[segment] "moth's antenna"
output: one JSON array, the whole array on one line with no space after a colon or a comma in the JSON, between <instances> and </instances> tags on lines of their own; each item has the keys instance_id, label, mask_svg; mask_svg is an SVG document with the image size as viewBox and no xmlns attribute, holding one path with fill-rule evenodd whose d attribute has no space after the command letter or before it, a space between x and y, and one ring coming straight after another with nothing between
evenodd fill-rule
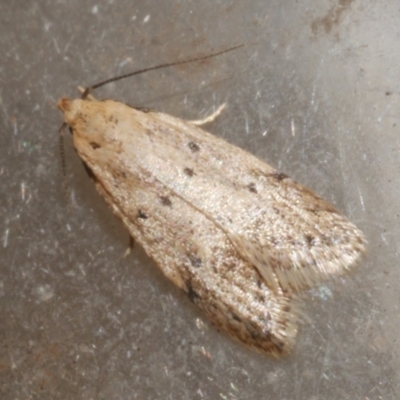
<instances>
[{"instance_id":1,"label":"moth's antenna","mask_svg":"<svg viewBox=\"0 0 400 400\"><path fill-rule=\"evenodd\" d=\"M106 84L113 82L136 75L146 72L163 68L195 62L204 60L226 53L237 49L244 46L244 43L236 46L220 51L204 56L201 56L176 62L166 63L150 67L125 74L112 78L103 81L93 85L85 89L81 96L81 99L85 99L93 90L98 88Z\"/></svg>"}]
</instances>

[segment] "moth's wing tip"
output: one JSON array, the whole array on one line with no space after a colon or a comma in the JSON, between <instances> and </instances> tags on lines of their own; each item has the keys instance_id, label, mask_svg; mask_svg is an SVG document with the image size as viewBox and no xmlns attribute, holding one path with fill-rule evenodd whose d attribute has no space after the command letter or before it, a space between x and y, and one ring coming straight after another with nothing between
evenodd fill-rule
<instances>
[{"instance_id":1,"label":"moth's wing tip","mask_svg":"<svg viewBox=\"0 0 400 400\"><path fill-rule=\"evenodd\" d=\"M278 309L270 311L275 314L272 318L274 322L274 326L268 334L264 332L262 336L263 340L252 340L245 342L249 347L258 352L266 354L276 359L281 359L290 355L294 349L299 328L299 324L301 316L304 312L302 303L298 296L294 294L275 295L279 305ZM253 339L252 334L250 339Z\"/></svg>"},{"instance_id":2,"label":"moth's wing tip","mask_svg":"<svg viewBox=\"0 0 400 400\"><path fill-rule=\"evenodd\" d=\"M276 272L277 277L284 290L292 290L296 292L303 290L308 289L325 281L345 275L357 268L361 263L366 253L366 247L364 243L360 244L349 249L337 252L334 250L328 251L325 257L323 253L320 257L314 257L312 263L307 263L304 261L298 265L294 264L288 269L284 269Z\"/></svg>"},{"instance_id":3,"label":"moth's wing tip","mask_svg":"<svg viewBox=\"0 0 400 400\"><path fill-rule=\"evenodd\" d=\"M344 244L325 248L314 249L314 251L302 249L282 252L265 250L262 259L258 258L247 257L257 269L263 278L268 287L276 293L288 292L292 292L296 293L302 290L306 290L324 281L345 275L359 266L366 253L366 241L360 231L355 230L352 240Z\"/></svg>"},{"instance_id":4,"label":"moth's wing tip","mask_svg":"<svg viewBox=\"0 0 400 400\"><path fill-rule=\"evenodd\" d=\"M287 357L294 349L299 328L299 324L301 317L304 313L304 309L303 304L298 296L294 294L287 295L281 296L282 302L282 317L278 319L277 323L281 326L277 330L279 335L274 339L275 348L271 350L271 355L277 358Z\"/></svg>"}]
</instances>

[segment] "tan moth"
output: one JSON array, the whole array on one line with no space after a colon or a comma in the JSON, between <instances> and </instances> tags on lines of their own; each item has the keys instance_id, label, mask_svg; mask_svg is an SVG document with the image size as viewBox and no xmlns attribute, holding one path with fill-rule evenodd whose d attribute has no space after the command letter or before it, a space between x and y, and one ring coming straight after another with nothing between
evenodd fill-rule
<instances>
[{"instance_id":1,"label":"tan moth","mask_svg":"<svg viewBox=\"0 0 400 400\"><path fill-rule=\"evenodd\" d=\"M64 121L71 129L75 149L92 174L97 189L134 238L174 284L185 291L191 300L201 308L213 323L252 348L278 356L292 349L297 330L298 306L297 293L331 277L341 275L355 266L365 251L365 242L362 232L331 206L308 189L241 149L199 128L200 122L185 121L167 114L139 110L113 100L98 101L88 95L91 90L109 82L150 70L205 59L233 49L228 50L205 57L149 68L102 82L85 90L81 99L71 100L63 97L57 104L63 114Z\"/></svg>"}]
</instances>

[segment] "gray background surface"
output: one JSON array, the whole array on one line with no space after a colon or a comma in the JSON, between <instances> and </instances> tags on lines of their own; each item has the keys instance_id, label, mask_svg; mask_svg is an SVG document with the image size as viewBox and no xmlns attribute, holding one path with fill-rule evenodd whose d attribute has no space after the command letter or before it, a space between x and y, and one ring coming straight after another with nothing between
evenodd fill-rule
<instances>
[{"instance_id":1,"label":"gray background surface","mask_svg":"<svg viewBox=\"0 0 400 400\"><path fill-rule=\"evenodd\" d=\"M295 2L278 0L210 1L149 0L145 1L1 1L0 7L0 341L0 399L398 399L400 382L399 248L400 7L397 1L328 0ZM213 52L243 42L247 47L206 62L149 73L99 90L95 96L112 98L191 119L200 118L225 101L228 107L221 117L206 129L253 153L308 186L335 205L364 231L369 243L369 255L350 277L311 290L294 353L279 362L251 351L216 330L179 290L167 281L139 246L124 260L129 235L99 197L67 137L68 180L72 193L73 210L69 212L63 190L57 132L62 118L54 103L62 96L77 97L77 85L85 86L126 71Z\"/></svg>"}]
</instances>

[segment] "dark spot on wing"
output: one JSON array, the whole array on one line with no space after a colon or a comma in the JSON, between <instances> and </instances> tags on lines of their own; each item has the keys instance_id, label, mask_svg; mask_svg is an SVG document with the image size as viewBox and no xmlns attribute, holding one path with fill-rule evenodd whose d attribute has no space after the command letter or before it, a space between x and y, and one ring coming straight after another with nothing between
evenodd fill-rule
<instances>
[{"instance_id":1,"label":"dark spot on wing","mask_svg":"<svg viewBox=\"0 0 400 400\"><path fill-rule=\"evenodd\" d=\"M281 209L277 207L273 206L272 207L272 208L276 215L278 215L282 217L283 218L285 217L284 213L281 213Z\"/></svg>"},{"instance_id":2,"label":"dark spot on wing","mask_svg":"<svg viewBox=\"0 0 400 400\"><path fill-rule=\"evenodd\" d=\"M264 295L262 294L258 294L257 299L260 303L265 303L266 300Z\"/></svg>"},{"instance_id":3,"label":"dark spot on wing","mask_svg":"<svg viewBox=\"0 0 400 400\"><path fill-rule=\"evenodd\" d=\"M254 342L258 342L260 338L260 334L259 336L258 332L252 330L248 333L250 333L250 335ZM263 339L265 339L264 337Z\"/></svg>"},{"instance_id":4,"label":"dark spot on wing","mask_svg":"<svg viewBox=\"0 0 400 400\"><path fill-rule=\"evenodd\" d=\"M287 313L290 313L291 309L292 308L288 305L287 305L283 307L283 311Z\"/></svg>"},{"instance_id":5,"label":"dark spot on wing","mask_svg":"<svg viewBox=\"0 0 400 400\"><path fill-rule=\"evenodd\" d=\"M110 115L109 118L109 122L114 123L116 126L118 123L119 122L117 117L113 115Z\"/></svg>"},{"instance_id":6,"label":"dark spot on wing","mask_svg":"<svg viewBox=\"0 0 400 400\"><path fill-rule=\"evenodd\" d=\"M305 198L306 193L311 199L311 195L313 202L309 201L306 210L311 212L316 215L319 215L320 212L327 212L335 214L339 213L338 212L332 205L318 197L317 195L310 190L304 187L303 194Z\"/></svg>"},{"instance_id":7,"label":"dark spot on wing","mask_svg":"<svg viewBox=\"0 0 400 400\"><path fill-rule=\"evenodd\" d=\"M200 299L200 295L194 290L190 281L187 281L186 284L186 290L189 298L194 304L198 298L199 299Z\"/></svg>"},{"instance_id":8,"label":"dark spot on wing","mask_svg":"<svg viewBox=\"0 0 400 400\"><path fill-rule=\"evenodd\" d=\"M194 173L193 169L189 168L184 168L184 172L187 176L191 177L195 174Z\"/></svg>"},{"instance_id":9,"label":"dark spot on wing","mask_svg":"<svg viewBox=\"0 0 400 400\"><path fill-rule=\"evenodd\" d=\"M126 172L116 169L112 171L112 175L116 182L117 183L118 183L122 180L127 178L127 176Z\"/></svg>"},{"instance_id":10,"label":"dark spot on wing","mask_svg":"<svg viewBox=\"0 0 400 400\"><path fill-rule=\"evenodd\" d=\"M314 242L315 238L311 235L306 234L305 237L306 242L307 240L308 245L313 246L314 244Z\"/></svg>"},{"instance_id":11,"label":"dark spot on wing","mask_svg":"<svg viewBox=\"0 0 400 400\"><path fill-rule=\"evenodd\" d=\"M189 142L188 145L191 151L194 152L194 153L199 151L200 149L200 147L194 142Z\"/></svg>"},{"instance_id":12,"label":"dark spot on wing","mask_svg":"<svg viewBox=\"0 0 400 400\"><path fill-rule=\"evenodd\" d=\"M234 313L235 312L231 312L232 319L240 323L242 322L241 318Z\"/></svg>"},{"instance_id":13,"label":"dark spot on wing","mask_svg":"<svg viewBox=\"0 0 400 400\"><path fill-rule=\"evenodd\" d=\"M123 103L126 105L131 108L135 109L137 111L145 113L148 113L152 111L153 110L147 107L137 106L127 103Z\"/></svg>"},{"instance_id":14,"label":"dark spot on wing","mask_svg":"<svg viewBox=\"0 0 400 400\"><path fill-rule=\"evenodd\" d=\"M138 213L137 217L141 219L146 219L149 217L140 209L138 209Z\"/></svg>"},{"instance_id":15,"label":"dark spot on wing","mask_svg":"<svg viewBox=\"0 0 400 400\"><path fill-rule=\"evenodd\" d=\"M278 180L276 181L281 181L285 179L289 178L286 174L279 172L275 172L271 174L270 173L270 177L273 177L271 178Z\"/></svg>"},{"instance_id":16,"label":"dark spot on wing","mask_svg":"<svg viewBox=\"0 0 400 400\"><path fill-rule=\"evenodd\" d=\"M97 150L95 149L101 148L100 144L99 144L95 142L91 142L89 143L92 148L92 149Z\"/></svg>"},{"instance_id":17,"label":"dark spot on wing","mask_svg":"<svg viewBox=\"0 0 400 400\"><path fill-rule=\"evenodd\" d=\"M187 254L188 257L193 267L194 267L198 268L202 266L202 259L193 254Z\"/></svg>"},{"instance_id":18,"label":"dark spot on wing","mask_svg":"<svg viewBox=\"0 0 400 400\"><path fill-rule=\"evenodd\" d=\"M165 196L162 196L160 197L162 205L171 207L172 205L171 201L170 201L169 197Z\"/></svg>"},{"instance_id":19,"label":"dark spot on wing","mask_svg":"<svg viewBox=\"0 0 400 400\"><path fill-rule=\"evenodd\" d=\"M248 184L247 187L248 188L250 192L254 193L258 193L256 187L256 186L254 182L252 182Z\"/></svg>"},{"instance_id":20,"label":"dark spot on wing","mask_svg":"<svg viewBox=\"0 0 400 400\"><path fill-rule=\"evenodd\" d=\"M285 351L284 350L285 345L281 340L280 342L279 340L275 342L276 349L280 355L281 354Z\"/></svg>"}]
</instances>

